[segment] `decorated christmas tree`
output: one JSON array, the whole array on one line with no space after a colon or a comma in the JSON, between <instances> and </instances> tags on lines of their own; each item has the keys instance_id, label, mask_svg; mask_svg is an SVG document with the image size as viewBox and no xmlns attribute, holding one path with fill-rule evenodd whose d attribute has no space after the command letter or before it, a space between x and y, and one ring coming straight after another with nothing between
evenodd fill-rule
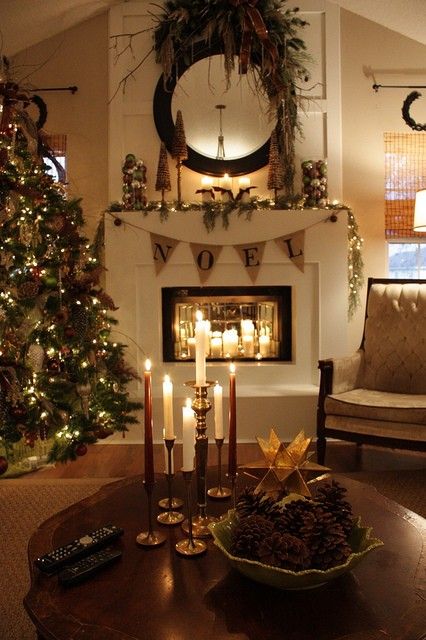
<instances>
[{"instance_id":1,"label":"decorated christmas tree","mask_svg":"<svg viewBox=\"0 0 426 640\"><path fill-rule=\"evenodd\" d=\"M0 129L0 474L20 464L19 458L31 455L31 448L44 441L47 459L51 461L68 461L85 454L87 445L116 431L125 432L128 424L138 422L132 412L141 406L130 400L125 385L138 375L124 361L124 345L112 341L109 336L115 320L110 313L116 308L101 286L100 280L103 270L94 248L80 232L84 222L80 201L68 198L63 186L53 181L42 158L39 131L26 110L32 99L10 81L0 78L0 103L2 110Z\"/></svg>"}]
</instances>

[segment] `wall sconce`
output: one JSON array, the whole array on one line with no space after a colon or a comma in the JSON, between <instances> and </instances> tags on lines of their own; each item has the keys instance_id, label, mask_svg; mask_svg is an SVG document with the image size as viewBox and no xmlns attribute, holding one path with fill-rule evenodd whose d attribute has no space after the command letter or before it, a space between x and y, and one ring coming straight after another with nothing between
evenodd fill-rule
<instances>
[{"instance_id":1,"label":"wall sconce","mask_svg":"<svg viewBox=\"0 0 426 640\"><path fill-rule=\"evenodd\" d=\"M421 190L417 191L416 195L415 200L414 221L413 230L419 232L426 232L426 188Z\"/></svg>"}]
</instances>

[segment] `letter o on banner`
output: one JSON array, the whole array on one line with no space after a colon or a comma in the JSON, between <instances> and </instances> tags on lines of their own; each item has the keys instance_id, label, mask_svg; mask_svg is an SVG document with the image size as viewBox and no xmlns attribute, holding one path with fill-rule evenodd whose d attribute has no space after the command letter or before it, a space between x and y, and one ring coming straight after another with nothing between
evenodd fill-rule
<instances>
[{"instance_id":1,"label":"letter o on banner","mask_svg":"<svg viewBox=\"0 0 426 640\"><path fill-rule=\"evenodd\" d=\"M203 283L207 280L215 265L222 249L222 245L211 245L190 243L191 250L195 265L196 265L201 283Z\"/></svg>"}]
</instances>

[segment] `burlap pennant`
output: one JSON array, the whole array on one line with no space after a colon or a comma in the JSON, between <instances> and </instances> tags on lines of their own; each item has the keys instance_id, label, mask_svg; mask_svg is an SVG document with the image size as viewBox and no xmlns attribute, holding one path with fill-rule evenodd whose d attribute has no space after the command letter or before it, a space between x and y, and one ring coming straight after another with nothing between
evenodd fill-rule
<instances>
[{"instance_id":1,"label":"burlap pennant","mask_svg":"<svg viewBox=\"0 0 426 640\"><path fill-rule=\"evenodd\" d=\"M275 241L293 263L304 273L304 264L305 260L304 255L305 230L301 230L292 234L286 235L275 239Z\"/></svg>"},{"instance_id":2,"label":"burlap pennant","mask_svg":"<svg viewBox=\"0 0 426 640\"><path fill-rule=\"evenodd\" d=\"M174 250L180 241L172 238L150 233L152 253L156 274L157 276L169 260Z\"/></svg>"},{"instance_id":3,"label":"burlap pennant","mask_svg":"<svg viewBox=\"0 0 426 640\"><path fill-rule=\"evenodd\" d=\"M194 261L198 271L201 283L205 282L211 274L220 254L222 247L221 245L211 245L190 243L191 250L193 255Z\"/></svg>"},{"instance_id":4,"label":"burlap pennant","mask_svg":"<svg viewBox=\"0 0 426 640\"><path fill-rule=\"evenodd\" d=\"M249 244L237 245L233 245L238 254L247 272L253 283L256 281L262 262L263 255L266 242L254 242Z\"/></svg>"}]
</instances>

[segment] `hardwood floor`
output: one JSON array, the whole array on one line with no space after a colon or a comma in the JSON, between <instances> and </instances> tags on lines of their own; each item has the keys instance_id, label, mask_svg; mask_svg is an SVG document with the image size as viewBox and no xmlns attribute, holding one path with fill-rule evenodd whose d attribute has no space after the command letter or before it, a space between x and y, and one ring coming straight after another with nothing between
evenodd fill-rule
<instances>
[{"instance_id":1,"label":"hardwood floor","mask_svg":"<svg viewBox=\"0 0 426 640\"><path fill-rule=\"evenodd\" d=\"M119 478L137 475L143 472L144 460L144 445L126 444L98 444L90 447L86 455L71 463L45 467L20 478L30 481L31 479L70 478ZM335 442L327 444L327 465L335 472L369 471L391 469L417 469L426 468L426 454L422 453L383 449L375 447L362 446L361 461L357 461L356 445L348 443ZM256 443L239 443L238 448L238 465L261 458L259 447ZM162 445L154 445L154 461L155 469L160 471L164 469L164 449ZM180 469L182 460L181 445L176 445L174 454L175 468ZM217 464L217 456L214 444L210 445L208 463L213 466ZM227 460L227 448L225 444L222 451L222 460L225 464Z\"/></svg>"}]
</instances>

